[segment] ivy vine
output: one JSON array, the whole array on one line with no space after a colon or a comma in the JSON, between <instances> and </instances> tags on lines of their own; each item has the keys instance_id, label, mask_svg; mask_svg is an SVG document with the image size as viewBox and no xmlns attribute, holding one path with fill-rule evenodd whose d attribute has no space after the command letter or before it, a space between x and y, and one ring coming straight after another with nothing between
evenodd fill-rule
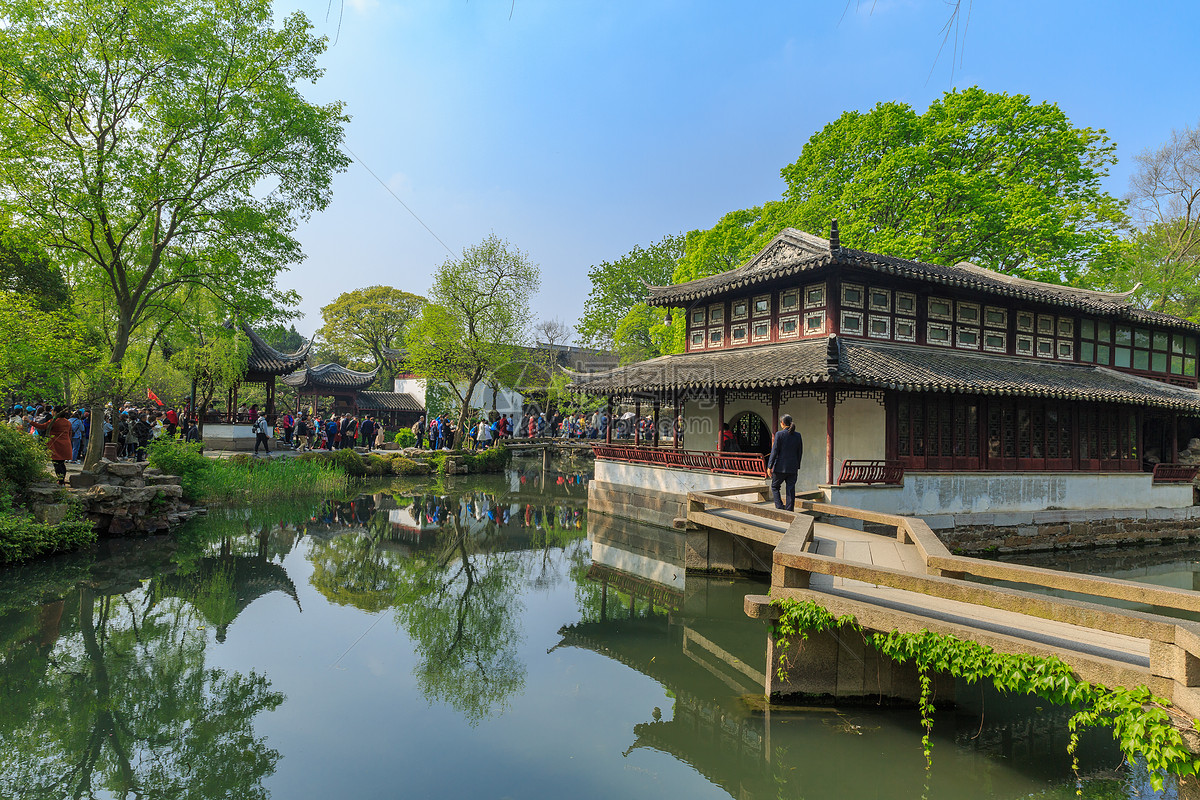
<instances>
[{"instance_id":1,"label":"ivy vine","mask_svg":"<svg viewBox=\"0 0 1200 800\"><path fill-rule=\"evenodd\" d=\"M999 691L1034 695L1049 702L1078 709L1069 720L1070 741L1067 748L1076 772L1079 737L1086 728L1110 726L1124 756L1130 761L1140 754L1147 766L1152 786L1161 791L1165 773L1186 777L1200 774L1200 760L1188 750L1180 730L1172 723L1169 702L1152 694L1145 685L1126 690L1080 680L1065 662L1054 656L999 653L983 644L925 630L918 633L880 632L866 634L851 614L838 617L813 601L779 597L772 602L782 613L773 630L780 656L777 672L781 680L787 680L789 643L796 635L803 639L816 632L856 631L881 654L901 663L914 662L920 681L919 709L923 728L922 746L928 768L932 763L932 673L943 672L971 683L990 679ZM1200 731L1200 721L1192 720L1193 727Z\"/></svg>"}]
</instances>

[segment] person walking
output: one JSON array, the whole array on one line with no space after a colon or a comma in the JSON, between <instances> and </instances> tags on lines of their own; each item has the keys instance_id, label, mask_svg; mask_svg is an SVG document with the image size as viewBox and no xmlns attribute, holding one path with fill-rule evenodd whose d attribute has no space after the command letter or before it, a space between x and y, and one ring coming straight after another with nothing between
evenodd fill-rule
<instances>
[{"instance_id":1,"label":"person walking","mask_svg":"<svg viewBox=\"0 0 1200 800\"><path fill-rule=\"evenodd\" d=\"M301 415L296 426L296 444L298 452L304 452L308 450L309 432L310 423L307 415Z\"/></svg>"},{"instance_id":2,"label":"person walking","mask_svg":"<svg viewBox=\"0 0 1200 800\"><path fill-rule=\"evenodd\" d=\"M415 438L415 447L418 449L424 449L423 445L425 433L425 417L421 416L415 424L411 427Z\"/></svg>"},{"instance_id":3,"label":"person walking","mask_svg":"<svg viewBox=\"0 0 1200 800\"><path fill-rule=\"evenodd\" d=\"M776 432L767 465L772 477L771 483L773 500L776 508L794 511L797 476L802 458L803 445L801 435L796 431L792 416L785 414L780 421L780 430ZM786 503L781 498L780 487L786 487Z\"/></svg>"},{"instance_id":4,"label":"person walking","mask_svg":"<svg viewBox=\"0 0 1200 800\"><path fill-rule=\"evenodd\" d=\"M375 449L383 449L385 442L385 429L382 423L376 420L375 424L374 443Z\"/></svg>"},{"instance_id":5,"label":"person walking","mask_svg":"<svg viewBox=\"0 0 1200 800\"><path fill-rule=\"evenodd\" d=\"M258 455L260 444L264 449L267 456L270 456L269 443L269 428L265 414L259 413L253 427L255 434L255 443L254 456Z\"/></svg>"},{"instance_id":6,"label":"person walking","mask_svg":"<svg viewBox=\"0 0 1200 800\"><path fill-rule=\"evenodd\" d=\"M81 411L77 411L70 417L71 433L71 462L76 463L79 461L82 449L84 425Z\"/></svg>"},{"instance_id":7,"label":"person walking","mask_svg":"<svg viewBox=\"0 0 1200 800\"><path fill-rule=\"evenodd\" d=\"M72 424L66 408L62 408L53 415L38 423L34 423L33 427L38 431L39 435L46 438L50 456L59 485L64 485L66 480L66 461L72 457Z\"/></svg>"}]
</instances>

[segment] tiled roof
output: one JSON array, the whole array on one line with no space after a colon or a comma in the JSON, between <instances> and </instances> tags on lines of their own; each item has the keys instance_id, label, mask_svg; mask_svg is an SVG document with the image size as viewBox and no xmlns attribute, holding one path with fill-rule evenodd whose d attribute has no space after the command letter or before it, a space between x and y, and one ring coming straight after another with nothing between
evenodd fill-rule
<instances>
[{"instance_id":1,"label":"tiled roof","mask_svg":"<svg viewBox=\"0 0 1200 800\"><path fill-rule=\"evenodd\" d=\"M907 391L1022 396L1112 402L1200 412L1200 391L1095 366L1036 359L968 353L957 350L830 337L787 343L667 356L605 372L573 375L573 388L590 394L656 392L679 388L749 389L829 384Z\"/></svg>"},{"instance_id":2,"label":"tiled roof","mask_svg":"<svg viewBox=\"0 0 1200 800\"><path fill-rule=\"evenodd\" d=\"M253 382L272 376L282 376L303 365L314 340L310 340L301 350L291 354L282 353L268 344L248 325L242 322L239 326L248 337L251 344L251 350L249 354L246 381ZM232 322L226 322L225 327L232 329Z\"/></svg>"},{"instance_id":3,"label":"tiled roof","mask_svg":"<svg viewBox=\"0 0 1200 800\"><path fill-rule=\"evenodd\" d=\"M831 248L828 240L790 228L783 231L765 248L747 263L735 269L673 286L650 287L649 304L657 306L682 306L734 290L745 289L776 279L790 277L829 266L858 268L900 277L1032 302L1068 307L1095 314L1116 316L1134 321L1200 331L1200 325L1166 314L1135 308L1130 303L1131 292L1117 293L1075 288L1014 277L966 262L951 266L931 264L842 247Z\"/></svg>"},{"instance_id":4,"label":"tiled roof","mask_svg":"<svg viewBox=\"0 0 1200 800\"><path fill-rule=\"evenodd\" d=\"M405 393L373 391L359 391L357 397L357 406L359 410L370 411L407 411L424 413L425 409L416 399L409 394Z\"/></svg>"},{"instance_id":5,"label":"tiled roof","mask_svg":"<svg viewBox=\"0 0 1200 800\"><path fill-rule=\"evenodd\" d=\"M363 389L373 381L378 372L378 368L368 373L351 370L336 364L329 363L298 370L282 378L284 384L303 389L333 389L348 390Z\"/></svg>"}]
</instances>

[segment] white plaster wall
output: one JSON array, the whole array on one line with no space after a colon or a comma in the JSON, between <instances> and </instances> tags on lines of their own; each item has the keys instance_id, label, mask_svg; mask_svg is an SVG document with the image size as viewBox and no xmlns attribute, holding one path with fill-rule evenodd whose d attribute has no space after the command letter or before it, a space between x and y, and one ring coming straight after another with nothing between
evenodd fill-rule
<instances>
[{"instance_id":1,"label":"white plaster wall","mask_svg":"<svg viewBox=\"0 0 1200 800\"><path fill-rule=\"evenodd\" d=\"M426 380L413 377L406 378L395 378L393 391L397 393L404 393L408 394L414 398L420 403L422 407L426 407Z\"/></svg>"},{"instance_id":2,"label":"white plaster wall","mask_svg":"<svg viewBox=\"0 0 1200 800\"><path fill-rule=\"evenodd\" d=\"M716 451L718 438L718 413L716 404L709 401L686 400L684 406L684 431L683 448L689 450Z\"/></svg>"},{"instance_id":3,"label":"white plaster wall","mask_svg":"<svg viewBox=\"0 0 1200 800\"><path fill-rule=\"evenodd\" d=\"M1150 473L907 473L901 487L867 486L824 486L827 495L833 504L897 514L921 516L943 514L1038 511L1055 509L1076 510L1114 509L1179 508L1191 506L1193 493L1192 484L1152 484Z\"/></svg>"},{"instance_id":4,"label":"white plaster wall","mask_svg":"<svg viewBox=\"0 0 1200 800\"><path fill-rule=\"evenodd\" d=\"M833 481L837 480L841 472L842 462L847 459L884 459L886 455L886 416L884 407L878 401L867 398L848 398L835 407L835 428ZM826 476L822 472L821 483L826 483Z\"/></svg>"},{"instance_id":5,"label":"white plaster wall","mask_svg":"<svg viewBox=\"0 0 1200 800\"><path fill-rule=\"evenodd\" d=\"M594 467L594 480L598 482L649 489L668 493L685 495L691 491L703 491L744 486L758 486L764 484L765 478L743 477L654 465L642 465L606 460L597 458Z\"/></svg>"}]
</instances>

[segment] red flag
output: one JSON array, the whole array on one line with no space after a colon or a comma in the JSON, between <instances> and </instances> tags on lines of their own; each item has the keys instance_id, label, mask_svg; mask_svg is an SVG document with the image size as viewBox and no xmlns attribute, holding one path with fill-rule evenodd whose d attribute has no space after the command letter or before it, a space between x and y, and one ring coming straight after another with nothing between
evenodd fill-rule
<instances>
[{"instance_id":1,"label":"red flag","mask_svg":"<svg viewBox=\"0 0 1200 800\"><path fill-rule=\"evenodd\" d=\"M148 399L153 401L160 406L164 405L163 403L153 391L148 388L147 393Z\"/></svg>"}]
</instances>

